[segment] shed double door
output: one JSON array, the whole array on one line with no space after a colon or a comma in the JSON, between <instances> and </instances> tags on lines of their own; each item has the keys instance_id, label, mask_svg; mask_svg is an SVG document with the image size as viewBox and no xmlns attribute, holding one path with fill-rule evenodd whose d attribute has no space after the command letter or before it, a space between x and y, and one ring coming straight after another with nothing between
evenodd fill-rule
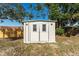
<instances>
[{"instance_id":1,"label":"shed double door","mask_svg":"<svg viewBox=\"0 0 79 59\"><path fill-rule=\"evenodd\" d=\"M46 23L36 23L38 24L34 23L33 23L31 27L31 42L48 42L48 24Z\"/></svg>"}]
</instances>

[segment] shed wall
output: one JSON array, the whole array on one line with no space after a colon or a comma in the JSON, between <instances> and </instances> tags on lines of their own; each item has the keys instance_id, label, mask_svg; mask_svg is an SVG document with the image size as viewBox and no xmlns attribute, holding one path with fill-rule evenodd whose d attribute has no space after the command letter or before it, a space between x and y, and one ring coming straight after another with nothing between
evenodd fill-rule
<instances>
[{"instance_id":1,"label":"shed wall","mask_svg":"<svg viewBox=\"0 0 79 59\"><path fill-rule=\"evenodd\" d=\"M55 23L54 22L50 22L49 25L49 42L55 42Z\"/></svg>"},{"instance_id":2,"label":"shed wall","mask_svg":"<svg viewBox=\"0 0 79 59\"><path fill-rule=\"evenodd\" d=\"M43 43L50 42L55 42L55 22L26 22L28 23L24 23L24 43L40 43L45 42ZM42 32L42 26L41 28L42 24L46 24L46 32ZM33 32L33 24L36 24L37 26L37 32ZM40 38L39 35L39 31L40 33ZM39 24L40 24L40 25L39 26Z\"/></svg>"}]
</instances>

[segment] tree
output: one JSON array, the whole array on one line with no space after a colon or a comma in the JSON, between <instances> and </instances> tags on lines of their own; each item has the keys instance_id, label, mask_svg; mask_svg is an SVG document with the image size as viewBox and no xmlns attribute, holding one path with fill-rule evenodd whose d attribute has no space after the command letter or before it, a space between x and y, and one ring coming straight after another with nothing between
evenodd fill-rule
<instances>
[{"instance_id":1,"label":"tree","mask_svg":"<svg viewBox=\"0 0 79 59\"><path fill-rule=\"evenodd\" d=\"M78 15L79 17L79 4L75 4L71 3L70 5L70 3L64 4L66 3L62 3L60 4L50 4L48 8L50 10L49 13L49 17L51 20L55 19L53 20L57 20L58 24L58 27L61 27L62 25L62 21L69 20L70 21L75 19L79 19Z\"/></svg>"},{"instance_id":2,"label":"tree","mask_svg":"<svg viewBox=\"0 0 79 59\"><path fill-rule=\"evenodd\" d=\"M57 27L61 26L61 22L62 14L59 7L59 4L51 4L50 7L49 18L52 20L57 20L57 23L58 21Z\"/></svg>"},{"instance_id":3,"label":"tree","mask_svg":"<svg viewBox=\"0 0 79 59\"><path fill-rule=\"evenodd\" d=\"M9 3L5 4L0 4L0 19L8 19L12 20L10 21L15 20L21 23L22 23L26 17L30 20L31 20L36 17L37 18L44 18L45 17L47 12L43 11L45 10L45 8L44 4L39 3L41 4L31 4L30 2L28 9L30 10L28 11L26 10L22 4L15 4L17 3L11 4L12 3L8 4ZM0 21L3 22L3 20ZM35 14L34 12L35 10ZM37 12L37 13L36 14L36 12Z\"/></svg>"},{"instance_id":4,"label":"tree","mask_svg":"<svg viewBox=\"0 0 79 59\"><path fill-rule=\"evenodd\" d=\"M25 11L25 10L21 4L0 4L0 19L9 19L12 21L12 20L16 20L17 21L22 22L23 18L26 16ZM1 21L2 21L3 20L1 20Z\"/></svg>"}]
</instances>

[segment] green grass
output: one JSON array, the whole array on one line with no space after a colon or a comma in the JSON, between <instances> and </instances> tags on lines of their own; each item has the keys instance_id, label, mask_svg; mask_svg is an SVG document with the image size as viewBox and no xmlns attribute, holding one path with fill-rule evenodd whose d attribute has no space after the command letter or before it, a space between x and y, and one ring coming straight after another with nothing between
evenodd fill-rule
<instances>
[{"instance_id":1,"label":"green grass","mask_svg":"<svg viewBox=\"0 0 79 59\"><path fill-rule=\"evenodd\" d=\"M70 56L79 55L79 37L75 36L70 37L60 36L56 36L56 39L57 43L53 43L47 44L49 43L42 44L44 43L40 44L24 44L22 40L8 41L1 41L0 44L0 55L4 55L15 56L68 56L66 55Z\"/></svg>"}]
</instances>

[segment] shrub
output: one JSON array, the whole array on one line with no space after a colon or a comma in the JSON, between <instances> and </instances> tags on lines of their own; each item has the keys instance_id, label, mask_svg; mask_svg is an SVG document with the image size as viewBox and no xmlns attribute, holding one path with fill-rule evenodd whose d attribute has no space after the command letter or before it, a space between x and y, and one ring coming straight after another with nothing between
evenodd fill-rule
<instances>
[{"instance_id":1,"label":"shrub","mask_svg":"<svg viewBox=\"0 0 79 59\"><path fill-rule=\"evenodd\" d=\"M56 34L59 35L63 35L64 33L64 29L62 28L56 28Z\"/></svg>"}]
</instances>

